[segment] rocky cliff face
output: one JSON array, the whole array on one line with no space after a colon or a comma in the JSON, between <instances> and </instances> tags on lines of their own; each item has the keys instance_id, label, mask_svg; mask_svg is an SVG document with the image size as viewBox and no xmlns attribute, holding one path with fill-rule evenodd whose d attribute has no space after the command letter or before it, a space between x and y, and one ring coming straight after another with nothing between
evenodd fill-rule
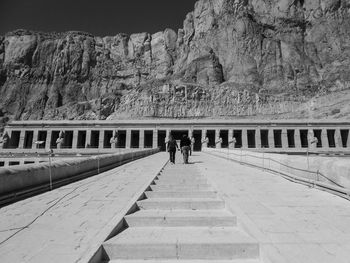
<instances>
[{"instance_id":1,"label":"rocky cliff face","mask_svg":"<svg viewBox=\"0 0 350 263\"><path fill-rule=\"evenodd\" d=\"M232 117L287 118L310 117L320 118L331 117L349 117L350 78L350 0L199 0L193 11L186 16L183 28L176 32L170 29L153 34L143 33L129 35L121 34L111 37L95 37L83 32L51 33L41 33L19 30L0 38L0 117L4 123L9 119L87 119L161 117Z\"/></svg>"}]
</instances>

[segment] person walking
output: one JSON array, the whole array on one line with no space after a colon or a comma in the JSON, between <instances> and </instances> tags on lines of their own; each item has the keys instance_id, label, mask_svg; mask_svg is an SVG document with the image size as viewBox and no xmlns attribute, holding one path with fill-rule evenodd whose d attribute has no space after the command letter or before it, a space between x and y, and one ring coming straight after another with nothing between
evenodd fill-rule
<instances>
[{"instance_id":1,"label":"person walking","mask_svg":"<svg viewBox=\"0 0 350 263\"><path fill-rule=\"evenodd\" d=\"M170 159L170 163L175 164L175 162L176 150L179 149L178 145L176 141L171 134L169 137L169 139L167 143L167 150L169 153Z\"/></svg>"},{"instance_id":2,"label":"person walking","mask_svg":"<svg viewBox=\"0 0 350 263\"><path fill-rule=\"evenodd\" d=\"M188 164L189 153L191 149L191 141L188 137L187 135L183 135L183 137L180 142L180 147L182 151L183 156L184 164Z\"/></svg>"}]
</instances>

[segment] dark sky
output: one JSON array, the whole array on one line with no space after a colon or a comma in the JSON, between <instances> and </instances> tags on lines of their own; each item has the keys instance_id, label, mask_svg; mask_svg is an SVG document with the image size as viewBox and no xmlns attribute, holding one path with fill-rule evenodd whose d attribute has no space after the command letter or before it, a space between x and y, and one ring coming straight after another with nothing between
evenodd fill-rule
<instances>
[{"instance_id":1,"label":"dark sky","mask_svg":"<svg viewBox=\"0 0 350 263\"><path fill-rule=\"evenodd\" d=\"M112 35L119 33L132 33L145 32L154 33L168 28L177 29L182 27L183 21L187 13L193 10L196 0L0 0L0 35L4 35L5 33L19 28L47 32L53 31L60 32L74 30L85 31L99 36Z\"/></svg>"}]
</instances>

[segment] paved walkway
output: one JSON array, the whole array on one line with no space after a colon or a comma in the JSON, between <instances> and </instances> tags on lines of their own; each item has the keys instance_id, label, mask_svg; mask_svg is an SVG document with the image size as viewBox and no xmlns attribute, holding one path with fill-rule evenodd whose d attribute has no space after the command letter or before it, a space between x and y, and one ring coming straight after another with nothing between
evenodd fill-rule
<instances>
[{"instance_id":1,"label":"paved walkway","mask_svg":"<svg viewBox=\"0 0 350 263\"><path fill-rule=\"evenodd\" d=\"M128 210L136 201L160 170L167 160L167 156L164 152L125 165L93 177L69 185L55 190L14 204L0 209L0 262L31 262L35 263L46 262L84 262L84 256L89 257L102 243L111 231L124 216Z\"/></svg>"},{"instance_id":2,"label":"paved walkway","mask_svg":"<svg viewBox=\"0 0 350 263\"><path fill-rule=\"evenodd\" d=\"M244 166L216 157L205 154L195 153L191 160L209 180L225 201L228 208L237 215L238 221L251 235L259 241L263 258L269 258L271 262L282 263L331 263L350 263L350 202L344 199L322 191L288 181L279 176Z\"/></svg>"}]
</instances>

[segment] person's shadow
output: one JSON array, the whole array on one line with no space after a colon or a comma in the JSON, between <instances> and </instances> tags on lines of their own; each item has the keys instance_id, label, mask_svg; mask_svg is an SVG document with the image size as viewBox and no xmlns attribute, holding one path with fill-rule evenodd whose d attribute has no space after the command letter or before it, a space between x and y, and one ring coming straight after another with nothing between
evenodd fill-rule
<instances>
[{"instance_id":1,"label":"person's shadow","mask_svg":"<svg viewBox=\"0 0 350 263\"><path fill-rule=\"evenodd\" d=\"M191 162L189 160L188 164L192 164L191 165L193 164L202 163L204 162L200 161Z\"/></svg>"}]
</instances>

